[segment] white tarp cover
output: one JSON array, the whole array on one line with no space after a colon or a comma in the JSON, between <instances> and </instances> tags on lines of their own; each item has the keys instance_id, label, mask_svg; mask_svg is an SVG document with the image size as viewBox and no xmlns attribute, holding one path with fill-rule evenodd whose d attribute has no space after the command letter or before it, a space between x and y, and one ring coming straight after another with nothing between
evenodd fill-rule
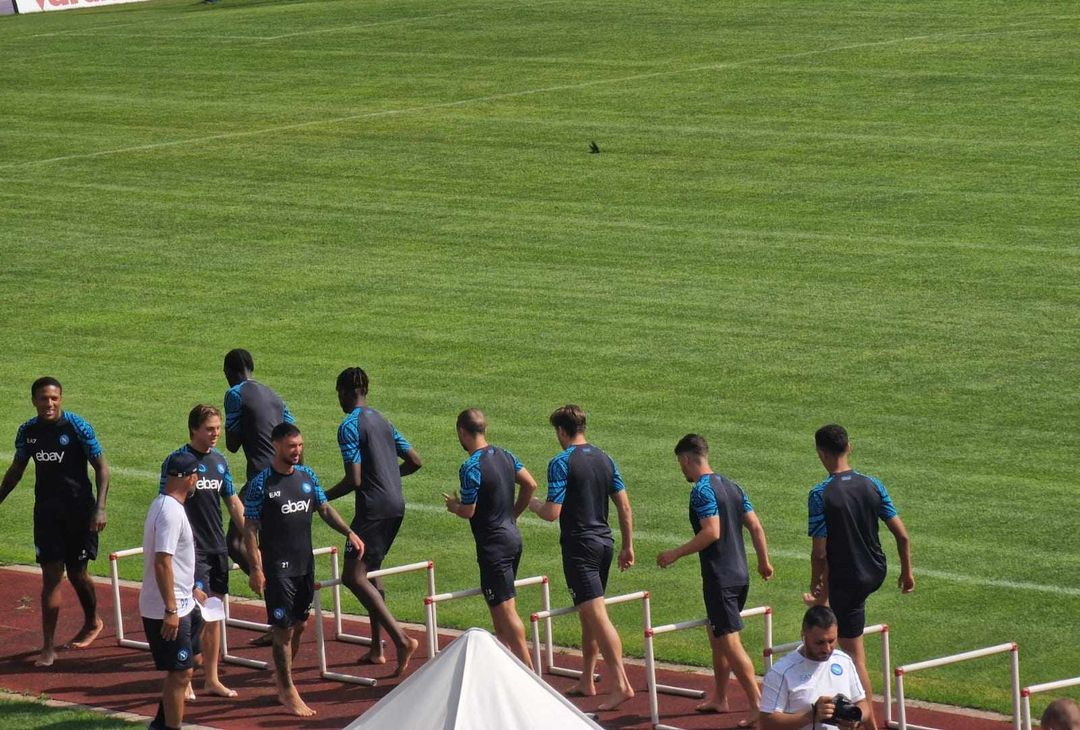
<instances>
[{"instance_id":1,"label":"white tarp cover","mask_svg":"<svg viewBox=\"0 0 1080 730\"><path fill-rule=\"evenodd\" d=\"M466 632L387 695L345 729L418 730L571 730L600 728L559 693L530 671L487 631L475 627Z\"/></svg>"}]
</instances>

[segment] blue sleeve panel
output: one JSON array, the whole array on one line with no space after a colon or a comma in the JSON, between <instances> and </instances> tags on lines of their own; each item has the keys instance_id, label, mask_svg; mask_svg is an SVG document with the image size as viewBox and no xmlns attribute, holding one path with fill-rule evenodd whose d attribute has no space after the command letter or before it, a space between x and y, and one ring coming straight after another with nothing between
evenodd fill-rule
<instances>
[{"instance_id":1,"label":"blue sleeve panel","mask_svg":"<svg viewBox=\"0 0 1080 730\"><path fill-rule=\"evenodd\" d=\"M313 488L313 492L317 507L322 505L327 502L325 493L321 486L321 483L314 471L307 467L302 465L295 467L310 478Z\"/></svg>"},{"instance_id":2,"label":"blue sleeve panel","mask_svg":"<svg viewBox=\"0 0 1080 730\"><path fill-rule=\"evenodd\" d=\"M260 520L263 504L265 500L264 484L268 469L254 476L246 488L244 500L244 513L245 519L249 519Z\"/></svg>"},{"instance_id":3,"label":"blue sleeve panel","mask_svg":"<svg viewBox=\"0 0 1080 730\"><path fill-rule=\"evenodd\" d=\"M881 505L879 509L878 515L881 520L888 520L899 515L887 491L882 482L875 478L870 477L880 496L882 501Z\"/></svg>"},{"instance_id":4,"label":"blue sleeve panel","mask_svg":"<svg viewBox=\"0 0 1080 730\"><path fill-rule=\"evenodd\" d=\"M554 457L549 463L547 480L548 482L547 501L561 505L565 499L568 474L568 464L569 456L572 451L572 447Z\"/></svg>"},{"instance_id":5,"label":"blue sleeve panel","mask_svg":"<svg viewBox=\"0 0 1080 730\"><path fill-rule=\"evenodd\" d=\"M226 498L231 497L237 494L235 486L227 460L221 452L217 452L221 459L225 470L222 476L224 482L221 494Z\"/></svg>"},{"instance_id":6,"label":"blue sleeve panel","mask_svg":"<svg viewBox=\"0 0 1080 730\"><path fill-rule=\"evenodd\" d=\"M240 383L230 388L225 395L225 429L229 432L238 432L241 427L241 389L244 383Z\"/></svg>"},{"instance_id":7,"label":"blue sleeve panel","mask_svg":"<svg viewBox=\"0 0 1080 730\"><path fill-rule=\"evenodd\" d=\"M35 423L36 418L24 423L18 428L14 445L15 449L14 460L21 462L28 462L30 458L30 451L27 447L26 438L26 431L28 427Z\"/></svg>"},{"instance_id":8,"label":"blue sleeve panel","mask_svg":"<svg viewBox=\"0 0 1080 730\"><path fill-rule=\"evenodd\" d=\"M690 508L699 519L719 516L718 505L711 484L710 475L705 475L693 486L690 495Z\"/></svg>"},{"instance_id":9,"label":"blue sleeve panel","mask_svg":"<svg viewBox=\"0 0 1080 730\"><path fill-rule=\"evenodd\" d=\"M809 494L808 501L808 535L812 538L827 538L827 531L823 495L824 489L828 479L812 488Z\"/></svg>"},{"instance_id":10,"label":"blue sleeve panel","mask_svg":"<svg viewBox=\"0 0 1080 730\"><path fill-rule=\"evenodd\" d=\"M611 463L613 471L612 487L610 493L613 494L623 491L626 489L624 481L618 468L613 459Z\"/></svg>"},{"instance_id":11,"label":"blue sleeve panel","mask_svg":"<svg viewBox=\"0 0 1080 730\"><path fill-rule=\"evenodd\" d=\"M396 451L399 457L404 457L412 447L408 440L395 428L393 428L393 438L395 443Z\"/></svg>"},{"instance_id":12,"label":"blue sleeve panel","mask_svg":"<svg viewBox=\"0 0 1080 730\"><path fill-rule=\"evenodd\" d=\"M87 457L92 459L101 456L102 449L96 437L94 430L90 424L79 416L72 413L66 413L65 415L68 421L73 427Z\"/></svg>"},{"instance_id":13,"label":"blue sleeve panel","mask_svg":"<svg viewBox=\"0 0 1080 730\"><path fill-rule=\"evenodd\" d=\"M524 468L523 465L517 457L511 452L507 450L506 452L513 462L515 472L519 472Z\"/></svg>"},{"instance_id":14,"label":"blue sleeve panel","mask_svg":"<svg viewBox=\"0 0 1080 730\"><path fill-rule=\"evenodd\" d=\"M460 500L463 505L472 505L477 503L481 479L481 471L479 461L479 452L464 462L461 467L459 472L460 484Z\"/></svg>"},{"instance_id":15,"label":"blue sleeve panel","mask_svg":"<svg viewBox=\"0 0 1080 730\"><path fill-rule=\"evenodd\" d=\"M167 470L169 462L172 458L179 450L172 452L162 461L159 484L159 494L164 494L167 480Z\"/></svg>"},{"instance_id":16,"label":"blue sleeve panel","mask_svg":"<svg viewBox=\"0 0 1080 730\"><path fill-rule=\"evenodd\" d=\"M338 430L338 442L343 460L346 464L356 464L361 463L360 439L358 422L359 412L355 411L344 418Z\"/></svg>"},{"instance_id":17,"label":"blue sleeve panel","mask_svg":"<svg viewBox=\"0 0 1080 730\"><path fill-rule=\"evenodd\" d=\"M754 510L753 506L746 492L739 487L740 491L742 495L742 509L743 513L753 512Z\"/></svg>"},{"instance_id":18,"label":"blue sleeve panel","mask_svg":"<svg viewBox=\"0 0 1080 730\"><path fill-rule=\"evenodd\" d=\"M283 400L282 405L283 410L282 417L284 423L295 424L295 419L288 408L288 407Z\"/></svg>"}]
</instances>

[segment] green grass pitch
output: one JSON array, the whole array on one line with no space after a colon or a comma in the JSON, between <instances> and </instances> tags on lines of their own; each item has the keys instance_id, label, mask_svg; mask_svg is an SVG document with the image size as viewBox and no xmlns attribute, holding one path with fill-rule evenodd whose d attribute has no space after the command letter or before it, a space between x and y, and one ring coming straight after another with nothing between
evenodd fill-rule
<instances>
[{"instance_id":1,"label":"green grass pitch","mask_svg":"<svg viewBox=\"0 0 1080 730\"><path fill-rule=\"evenodd\" d=\"M857 468L883 478L912 534L919 587L901 598L890 580L869 604L868 620L892 625L894 661L910 662L1016 639L1025 684L1080 674L1080 541L1076 527L1080 442L1079 189L1080 19L1073 4L1044 2L706 2L637 0L222 0L216 7L166 0L112 8L0 19L0 282L4 347L0 349L0 456L6 466L17 425L32 415L27 385L46 372L64 381L67 407L93 422L116 472L102 552L136 545L161 458L186 439L185 414L196 401L222 402L221 355L238 345L255 353L258 377L284 394L307 435L307 460L329 484L339 477L333 380L340 368L359 363L372 374L371 404L387 413L427 461L405 484L410 510L391 562L435 558L445 591L477 584L468 526L442 511L440 493L454 487L461 458L452 419L466 405L488 411L493 441L512 449L538 477L558 448L545 418L556 405L579 401L590 413L590 437L619 461L636 511L638 566L611 579L611 593L650 588L659 624L702 615L694 560L659 571L656 552L688 538L687 494L670 449L689 430L709 437L715 466L747 489L768 531L778 577L751 585L750 604L776 607L776 641L795 639L807 577L806 491L823 476L812 447L813 429L832 420L850 427ZM1006 711L1009 679L1004 657L911 676L908 692L917 697ZM31 477L0 508L0 560L31 563ZM566 602L555 530L527 516L522 575L552 574L557 605ZM706 663L706 641L698 634L660 639L664 659ZM390 582L392 608L407 620L421 617L420 579ZM487 625L482 603L443 607L444 623ZM629 653L643 650L633 608L615 611ZM556 623L560 642L577 641L575 621ZM751 621L746 644L758 647L761 628ZM341 542L320 527L318 543Z\"/></svg>"}]
</instances>

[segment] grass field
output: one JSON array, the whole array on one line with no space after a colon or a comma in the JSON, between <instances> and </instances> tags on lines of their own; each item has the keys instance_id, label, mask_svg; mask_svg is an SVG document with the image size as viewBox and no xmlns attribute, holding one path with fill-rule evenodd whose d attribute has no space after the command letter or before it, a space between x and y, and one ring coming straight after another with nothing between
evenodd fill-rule
<instances>
[{"instance_id":1,"label":"grass field","mask_svg":"<svg viewBox=\"0 0 1080 730\"><path fill-rule=\"evenodd\" d=\"M6 695L0 699L0 722L4 727L21 729L38 728L45 730L129 730L135 727L141 727L141 723L137 724L115 717L107 717L88 711L71 708L49 707L32 698L20 698L10 695Z\"/></svg>"},{"instance_id":2,"label":"grass field","mask_svg":"<svg viewBox=\"0 0 1080 730\"><path fill-rule=\"evenodd\" d=\"M167 0L141 5L0 19L0 244L5 346L0 352L0 456L7 462L17 425L32 415L27 385L46 372L64 381L67 407L91 420L116 471L104 551L137 545L160 459L185 439L185 413L195 401L222 402L221 355L238 345L255 353L258 377L284 394L306 435L308 462L331 484L340 474L333 379L342 367L361 363L372 376L371 404L387 413L427 461L405 485L410 511L391 561L436 558L441 589L477 583L468 526L442 512L440 492L454 487L461 458L452 419L466 405L487 410L494 442L510 447L537 476L559 448L545 419L556 405L580 401L590 413L590 437L618 460L636 509L638 566L611 579L610 592L652 589L657 623L701 615L696 562L656 569L655 553L688 538L687 493L670 449L689 430L710 438L715 466L747 489L768 531L778 577L752 586L750 603L775 606L778 642L795 638L807 574L806 491L823 476L811 443L815 427L836 420L853 432L856 466L886 482L914 539L918 590L902 598L890 583L870 602L868 618L892 625L894 661L909 662L1017 639L1025 684L1080 674L1080 567L1076 475L1080 471L1079 160L1080 17L1069 3L968 1L951 3L421 0L223 1L216 7ZM1006 711L1006 663L989 660L911 676L910 695ZM32 562L30 478L0 507L0 560ZM565 602L555 529L527 517L522 573L555 575L557 603ZM706 642L698 635L664 638L658 652L667 659L705 663ZM391 583L391 606L405 618L420 618L419 583ZM463 626L488 621L481 603L444 608L443 621ZM616 613L629 652L642 651L632 608ZM561 642L577 641L574 621L556 624Z\"/></svg>"}]
</instances>

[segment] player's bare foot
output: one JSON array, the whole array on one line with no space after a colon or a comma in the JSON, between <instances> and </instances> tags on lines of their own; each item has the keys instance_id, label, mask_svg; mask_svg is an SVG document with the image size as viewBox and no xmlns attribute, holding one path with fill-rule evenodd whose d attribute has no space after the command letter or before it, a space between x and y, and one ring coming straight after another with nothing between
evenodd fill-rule
<instances>
[{"instance_id":1,"label":"player's bare foot","mask_svg":"<svg viewBox=\"0 0 1080 730\"><path fill-rule=\"evenodd\" d=\"M204 692L218 697L227 698L234 698L239 695L236 691L225 686L219 682L215 683L205 682L203 688Z\"/></svg>"},{"instance_id":2,"label":"player's bare foot","mask_svg":"<svg viewBox=\"0 0 1080 730\"><path fill-rule=\"evenodd\" d=\"M185 693L185 700L189 702L194 701L196 697L194 690L191 684L189 683L186 688Z\"/></svg>"},{"instance_id":3,"label":"player's bare foot","mask_svg":"<svg viewBox=\"0 0 1080 730\"><path fill-rule=\"evenodd\" d=\"M392 676L398 677L404 674L412 657L419 645L419 641L411 637L406 637L406 644L398 650L398 663Z\"/></svg>"},{"instance_id":4,"label":"player's bare foot","mask_svg":"<svg viewBox=\"0 0 1080 730\"><path fill-rule=\"evenodd\" d=\"M727 700L717 702L715 699L707 699L707 700L699 704L695 707L695 711L699 713L709 714L710 713L724 713L729 712L729 705Z\"/></svg>"},{"instance_id":5,"label":"player's bare foot","mask_svg":"<svg viewBox=\"0 0 1080 730\"><path fill-rule=\"evenodd\" d=\"M56 650L51 648L49 649L43 649L34 663L34 667L50 667L54 664L56 657Z\"/></svg>"},{"instance_id":6,"label":"player's bare foot","mask_svg":"<svg viewBox=\"0 0 1080 730\"><path fill-rule=\"evenodd\" d=\"M374 649L363 655L357 660L357 664L366 665L381 665L386 663L386 659L380 648L377 654Z\"/></svg>"},{"instance_id":7,"label":"player's bare foot","mask_svg":"<svg viewBox=\"0 0 1080 730\"><path fill-rule=\"evenodd\" d=\"M583 679L563 693L568 697L591 697L596 695L595 684L584 680L585 676L583 673Z\"/></svg>"},{"instance_id":8,"label":"player's bare foot","mask_svg":"<svg viewBox=\"0 0 1080 730\"><path fill-rule=\"evenodd\" d=\"M83 649L89 647L101 632L104 626L103 622L99 617L94 624L84 626L71 641L64 645L64 649Z\"/></svg>"},{"instance_id":9,"label":"player's bare foot","mask_svg":"<svg viewBox=\"0 0 1080 730\"><path fill-rule=\"evenodd\" d=\"M315 710L306 705L293 687L292 689L279 692L278 697L279 702L290 712L295 715L301 717L311 717L317 714Z\"/></svg>"},{"instance_id":10,"label":"player's bare foot","mask_svg":"<svg viewBox=\"0 0 1080 730\"><path fill-rule=\"evenodd\" d=\"M598 708L599 711L608 711L613 710L634 696L634 691L628 687L625 690L617 689L610 693L605 701Z\"/></svg>"},{"instance_id":11,"label":"player's bare foot","mask_svg":"<svg viewBox=\"0 0 1080 730\"><path fill-rule=\"evenodd\" d=\"M272 633L269 631L249 641L249 646L256 647L269 647L273 645L273 640Z\"/></svg>"}]
</instances>

